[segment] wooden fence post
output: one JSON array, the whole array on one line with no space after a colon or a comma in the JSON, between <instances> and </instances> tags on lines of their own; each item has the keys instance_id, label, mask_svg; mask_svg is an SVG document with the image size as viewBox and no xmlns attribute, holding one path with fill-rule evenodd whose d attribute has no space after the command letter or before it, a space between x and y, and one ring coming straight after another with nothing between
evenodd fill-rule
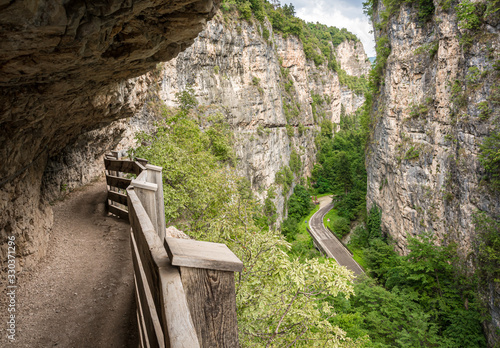
<instances>
[{"instance_id":1,"label":"wooden fence post","mask_svg":"<svg viewBox=\"0 0 500 348\"><path fill-rule=\"evenodd\" d=\"M146 164L147 172L147 180L148 182L156 184L158 188L155 195L156 201L156 215L157 219L156 221L152 220L158 234L161 240L163 241L165 237L166 222L165 221L165 211L163 190L162 177L162 167Z\"/></svg>"},{"instance_id":2,"label":"wooden fence post","mask_svg":"<svg viewBox=\"0 0 500 348\"><path fill-rule=\"evenodd\" d=\"M152 183L144 182L133 180L131 184L140 200L155 229L157 228L157 223L156 192L158 188L157 184Z\"/></svg>"},{"instance_id":3,"label":"wooden fence post","mask_svg":"<svg viewBox=\"0 0 500 348\"><path fill-rule=\"evenodd\" d=\"M236 308L234 272L242 270L243 264L229 249L226 245L222 244L180 239L166 237L164 244L172 264L180 267L181 279L186 295L189 308L201 347L205 348L216 347L226 348L239 347Z\"/></svg>"}]
</instances>

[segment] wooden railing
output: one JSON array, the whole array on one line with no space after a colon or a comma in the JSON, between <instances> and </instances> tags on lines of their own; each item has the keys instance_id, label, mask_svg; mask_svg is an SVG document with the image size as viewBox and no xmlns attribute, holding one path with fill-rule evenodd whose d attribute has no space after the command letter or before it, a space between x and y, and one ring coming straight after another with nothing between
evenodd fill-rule
<instances>
[{"instance_id":1,"label":"wooden railing","mask_svg":"<svg viewBox=\"0 0 500 348\"><path fill-rule=\"evenodd\" d=\"M137 174L136 178L130 180L130 185L126 188L127 202L123 204L123 199L118 203L126 206L131 227L131 244L134 273L138 323L141 347L183 347L187 348L208 347L239 347L236 313L234 272L241 272L243 264L224 244L203 242L187 239L165 238L165 216L164 212L161 167L140 164L135 161L124 161L108 157L105 161L107 170ZM121 177L110 172L109 176ZM115 179L107 184L120 182Z\"/></svg>"},{"instance_id":2,"label":"wooden railing","mask_svg":"<svg viewBox=\"0 0 500 348\"><path fill-rule=\"evenodd\" d=\"M132 179L124 177L128 174L139 175L144 170L148 160L139 161L121 160L120 152L114 151L109 154L106 154L104 160L106 172L106 182L108 186L107 199L107 206L109 212L119 217L128 221L129 217L128 214L126 189L132 181Z\"/></svg>"}]
</instances>

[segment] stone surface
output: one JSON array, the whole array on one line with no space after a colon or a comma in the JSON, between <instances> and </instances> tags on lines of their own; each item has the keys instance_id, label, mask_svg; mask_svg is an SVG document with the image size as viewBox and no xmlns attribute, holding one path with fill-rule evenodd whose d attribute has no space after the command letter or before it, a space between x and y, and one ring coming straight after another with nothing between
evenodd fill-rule
<instances>
[{"instance_id":1,"label":"stone surface","mask_svg":"<svg viewBox=\"0 0 500 348\"><path fill-rule=\"evenodd\" d=\"M414 236L430 230L442 243L457 242L460 254L469 262L475 246L475 232L472 217L475 211L479 209L495 217L500 217L500 196L489 191L481 181L486 172L478 160L479 146L494 128L499 116L499 109L492 99L492 87L499 82L493 65L499 58L500 39L498 21L495 26L485 24L474 39L471 47L465 50L459 40L465 32L458 27L455 9L444 10L437 5L435 19L426 24L420 23L417 18L417 9L412 4L403 4L400 10L389 21L387 33L392 50L388 60L380 95L376 96L373 110L375 127L366 162L368 175L367 207L376 204L382 209L382 229L396 241L398 252L407 253L406 242L408 234ZM489 292L496 299L491 301L490 311L494 322L500 323L500 309L498 305L498 289ZM486 118L480 118L479 102L487 102L492 113ZM452 92L453 84L457 88L464 101L462 106ZM476 68L479 74L473 83L471 74ZM435 54L431 56L432 48L436 48Z\"/></svg>"},{"instance_id":2,"label":"stone surface","mask_svg":"<svg viewBox=\"0 0 500 348\"><path fill-rule=\"evenodd\" d=\"M51 210L41 193L42 175L49 198L57 196L57 192L89 180L96 172L81 163L92 157L97 158L116 144L119 129L89 132L103 127L120 118L130 117L139 111L148 95L149 86L154 78L154 70L158 62L170 59L189 46L218 8L219 0L147 0L77 1L43 0L34 2L12 1L0 1L0 141L0 200L2 207L0 214L0 244L5 246L7 236L15 236L20 256L18 264L20 269L33 263L44 255L51 225ZM4 274L6 255L3 246L0 250L0 273ZM85 136L95 139L95 143L86 143ZM51 163L44 176L47 160ZM137 77L152 69L153 73ZM58 153L64 148L67 156Z\"/></svg>"},{"instance_id":3,"label":"stone surface","mask_svg":"<svg viewBox=\"0 0 500 348\"><path fill-rule=\"evenodd\" d=\"M363 76L368 77L369 72L371 69L371 63L368 58L365 52L362 42L358 41L349 40L345 40L337 46L335 48L336 55L337 59L340 64L342 69L344 70L350 75L359 77Z\"/></svg>"},{"instance_id":4,"label":"stone surface","mask_svg":"<svg viewBox=\"0 0 500 348\"><path fill-rule=\"evenodd\" d=\"M267 189L274 184L275 175L280 169L289 164L290 156L293 149L300 154L303 167L301 175L309 175L315 161L316 148L314 138L323 117L339 124L341 104L345 104L347 112L352 112L363 103L364 97L356 95L345 87L340 86L337 74L322 66L317 67L305 57L302 44L296 37L289 36L285 39L279 33L274 33L268 21L264 24L270 32L270 41L262 37L262 25L238 20L231 14L217 14L188 49L172 60L162 65L159 92L160 99L169 107L177 106L174 95L189 84L193 86L199 103L206 108L208 113L221 112L231 124L236 139L234 148L238 158L237 168L240 174L248 178L256 195L261 199L265 198ZM282 192L280 185L274 185L277 193L275 202L280 221L284 213L285 200L292 192ZM289 102L289 96L298 104L300 112L297 118L287 121L283 105ZM281 72L286 68L293 85L289 93L284 89L285 78ZM316 106L316 116L311 105L313 93L328 101ZM294 136L287 136L286 124L294 128ZM298 124L304 125L304 133L299 135ZM348 61L355 60L352 56L343 60ZM352 50L345 54L354 54ZM363 46L358 46L358 52Z\"/></svg>"},{"instance_id":5,"label":"stone surface","mask_svg":"<svg viewBox=\"0 0 500 348\"><path fill-rule=\"evenodd\" d=\"M335 73L306 60L300 40L274 35L274 43L263 40L261 25L218 14L197 39L193 40L206 21L212 17L219 1L147 1L138 1L101 1L86 5L83 1L59 6L60 1L41 1L28 10L20 1L1 6L0 23L3 27L0 44L0 157L2 161L0 187L0 244L10 235L15 235L22 250L19 267L32 266L46 252L52 220L49 201L63 198L67 192L91 181L104 170L102 156L111 150L127 151L134 144L134 136L137 131L152 131L158 114L144 104L160 99L170 106L175 106L174 94L188 84L193 84L199 101L209 112L221 112L229 121L235 133L235 150L239 159L238 170L250 180L257 195L265 198L265 189L273 184L276 171L288 164L292 148L301 154L304 176L312 169L315 151L314 138L322 117L338 123L342 103L352 112L363 100L340 85ZM294 131L293 137L287 134L283 104L298 100L299 115L289 122ZM284 92L281 68L287 68L294 87L289 93ZM285 198L292 192L283 194L277 186L277 211L283 215ZM312 108L312 93L328 98L327 102ZM192 44L189 49L168 63L157 65L157 61L170 59ZM305 126L303 134L299 135L298 124ZM1 260L5 260L6 250L0 249ZM0 262L0 274L6 266ZM20 17L16 24L11 20ZM261 80L254 84L254 77Z\"/></svg>"}]
</instances>

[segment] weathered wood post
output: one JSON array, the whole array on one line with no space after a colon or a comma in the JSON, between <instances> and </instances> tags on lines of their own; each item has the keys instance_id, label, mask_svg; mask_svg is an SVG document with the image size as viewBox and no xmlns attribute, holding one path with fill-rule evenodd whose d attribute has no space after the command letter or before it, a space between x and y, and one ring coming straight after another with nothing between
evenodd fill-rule
<instances>
[{"instance_id":1,"label":"weathered wood post","mask_svg":"<svg viewBox=\"0 0 500 348\"><path fill-rule=\"evenodd\" d=\"M118 158L116 152L117 151L111 151L111 153L106 155L107 158L113 159L117 160ZM107 199L108 208L110 206L114 206L117 204L112 200ZM116 188L109 185L108 186L108 191L111 192L117 192L118 190ZM116 174L117 172L110 170L109 169L107 175L117 176Z\"/></svg>"},{"instance_id":2,"label":"weathered wood post","mask_svg":"<svg viewBox=\"0 0 500 348\"><path fill-rule=\"evenodd\" d=\"M233 254L225 244L213 243L166 237L164 244L172 264L180 269L182 283L186 293L187 301L201 347L207 348L212 347L230 348L239 346L236 310L234 272L241 272L244 264Z\"/></svg>"},{"instance_id":3,"label":"weathered wood post","mask_svg":"<svg viewBox=\"0 0 500 348\"><path fill-rule=\"evenodd\" d=\"M152 221L161 240L164 240L165 236L166 223L165 222L165 211L163 190L162 175L162 167L156 166L150 164L146 164L147 172L147 182L156 184L158 188L155 194L156 202L156 217L157 217L156 221L152 220Z\"/></svg>"},{"instance_id":4,"label":"weathered wood post","mask_svg":"<svg viewBox=\"0 0 500 348\"><path fill-rule=\"evenodd\" d=\"M158 187L156 184L147 182L140 180L136 179L131 181L131 185L140 200L156 231L158 227L157 220L157 207L156 194Z\"/></svg>"}]
</instances>

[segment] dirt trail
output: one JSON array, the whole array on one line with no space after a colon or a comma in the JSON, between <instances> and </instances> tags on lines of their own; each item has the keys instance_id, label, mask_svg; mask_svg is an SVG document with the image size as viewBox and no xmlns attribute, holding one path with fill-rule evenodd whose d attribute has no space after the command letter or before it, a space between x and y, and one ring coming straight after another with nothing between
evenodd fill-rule
<instances>
[{"instance_id":1,"label":"dirt trail","mask_svg":"<svg viewBox=\"0 0 500 348\"><path fill-rule=\"evenodd\" d=\"M129 241L129 224L112 217L107 217L104 212L104 203L106 195L106 186L104 180L72 193L63 201L54 205L54 224L48 256L33 270L20 275L18 279L17 308L17 327L16 340L13 344L6 341L5 326L2 322L0 346L5 347L106 347L137 347L138 343L136 321L133 277Z\"/></svg>"}]
</instances>

